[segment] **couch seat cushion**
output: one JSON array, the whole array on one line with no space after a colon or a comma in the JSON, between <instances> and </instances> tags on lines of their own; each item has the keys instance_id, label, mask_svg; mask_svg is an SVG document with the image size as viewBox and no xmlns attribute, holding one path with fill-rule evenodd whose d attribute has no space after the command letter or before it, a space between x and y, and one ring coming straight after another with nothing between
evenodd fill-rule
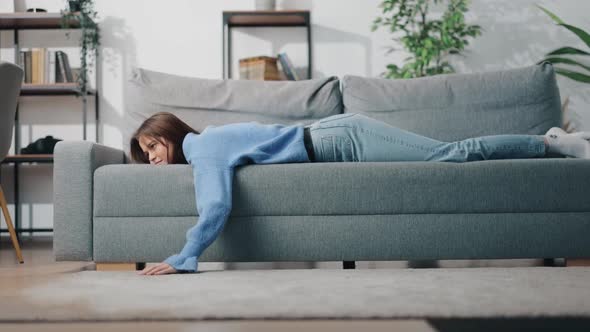
<instances>
[{"instance_id":1,"label":"couch seat cushion","mask_svg":"<svg viewBox=\"0 0 590 332\"><path fill-rule=\"evenodd\" d=\"M288 164L246 165L236 168L233 185L232 216L323 215L368 215L391 214L545 212L590 212L590 199L586 196L590 185L590 160L567 158L541 158L478 161L463 163L433 162L297 163ZM96 170L94 178L94 216L106 217L147 216L197 216L191 165L152 166L132 164L103 166Z\"/></svg>"}]
</instances>

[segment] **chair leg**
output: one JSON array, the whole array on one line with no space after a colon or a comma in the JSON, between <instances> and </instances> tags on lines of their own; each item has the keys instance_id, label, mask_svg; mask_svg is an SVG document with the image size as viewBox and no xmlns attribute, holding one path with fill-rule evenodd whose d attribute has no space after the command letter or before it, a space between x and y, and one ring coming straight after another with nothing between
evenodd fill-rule
<instances>
[{"instance_id":1,"label":"chair leg","mask_svg":"<svg viewBox=\"0 0 590 332\"><path fill-rule=\"evenodd\" d=\"M16 252L17 258L20 264L24 263L20 247L9 213L4 193L0 185L0 205L3 212L4 217L6 221L7 227L9 231L11 240Z\"/></svg>"}]
</instances>

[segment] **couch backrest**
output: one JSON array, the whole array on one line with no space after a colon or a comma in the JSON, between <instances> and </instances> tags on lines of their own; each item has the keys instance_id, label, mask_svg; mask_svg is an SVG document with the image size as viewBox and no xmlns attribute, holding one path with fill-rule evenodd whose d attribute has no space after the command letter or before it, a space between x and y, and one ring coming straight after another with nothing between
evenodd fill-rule
<instances>
[{"instance_id":1,"label":"couch backrest","mask_svg":"<svg viewBox=\"0 0 590 332\"><path fill-rule=\"evenodd\" d=\"M360 113L410 131L433 138L445 141L453 141L478 136L501 134L544 134L550 127L562 125L561 102L553 68L548 62L543 64L502 71L461 74L448 74L422 78L394 80L353 76L344 76L342 80L342 94L345 113Z\"/></svg>"},{"instance_id":2,"label":"couch backrest","mask_svg":"<svg viewBox=\"0 0 590 332\"><path fill-rule=\"evenodd\" d=\"M125 150L128 151L128 143L132 134L146 118L159 111L171 112L200 132L209 125L222 125L231 123L256 121L263 123L295 124L300 123L305 125L327 116L342 113L342 100L338 77L329 77L317 79L298 81L217 80L186 77L158 72L135 67L126 85L125 97L126 101L124 142Z\"/></svg>"}]
</instances>

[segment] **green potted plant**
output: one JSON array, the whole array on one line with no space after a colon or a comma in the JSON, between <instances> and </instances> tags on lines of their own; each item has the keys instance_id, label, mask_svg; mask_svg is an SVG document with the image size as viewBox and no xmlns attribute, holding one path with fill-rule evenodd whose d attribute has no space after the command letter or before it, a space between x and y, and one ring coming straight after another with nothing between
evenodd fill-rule
<instances>
[{"instance_id":1,"label":"green potted plant","mask_svg":"<svg viewBox=\"0 0 590 332\"><path fill-rule=\"evenodd\" d=\"M93 66L97 56L98 48L100 44L100 30L96 23L97 13L94 9L94 0L71 0L67 2L67 8L61 11L62 17L62 28L69 29L71 21L78 21L80 24L81 35L79 43L80 45L80 54L81 66L77 81L80 95L86 95L88 91L87 82L88 84L88 74ZM65 34L69 37L69 32Z\"/></svg>"},{"instance_id":2,"label":"green potted plant","mask_svg":"<svg viewBox=\"0 0 590 332\"><path fill-rule=\"evenodd\" d=\"M571 56L588 56L590 55L589 51L582 50L574 47L566 46L565 47L561 47L546 54L544 59L538 62L541 63L545 61L555 64L563 64L576 66L584 70L579 71L569 70L559 66L555 66L555 72L558 74L576 81L584 83L590 83L590 67L583 64L571 58ZM557 16L548 10L538 5L536 6L541 9L559 25L572 32L582 40L586 45L590 47L590 34L579 28L565 23Z\"/></svg>"},{"instance_id":3,"label":"green potted plant","mask_svg":"<svg viewBox=\"0 0 590 332\"><path fill-rule=\"evenodd\" d=\"M590 83L590 66L585 65L571 57L581 56L585 57L590 55L590 50L586 51L575 47L567 46L563 46L546 54L544 58L537 63L548 62L553 63L556 74L560 75L581 83ZM590 48L590 35L584 30L566 23L553 13L542 6L536 5L560 26L565 28L573 33L577 36ZM568 132L575 132L575 127L571 121L564 121L563 129ZM569 97L566 97L562 107L563 115L564 119L569 102ZM578 70L567 69L567 66L572 66Z\"/></svg>"},{"instance_id":4,"label":"green potted plant","mask_svg":"<svg viewBox=\"0 0 590 332\"><path fill-rule=\"evenodd\" d=\"M380 5L383 16L375 18L372 25L372 32L382 26L387 28L391 33L402 32L403 36L392 40L401 41L405 49L413 55L405 59L406 63L401 68L394 64L387 65L387 71L381 75L387 78L409 78L427 76L455 72L447 60L448 56L461 53L469 43L468 38L473 38L481 34L482 27L475 25L466 25L464 17L464 13L468 11L468 0L384 0ZM437 4L442 2L448 2L447 8L440 19L429 19L427 16L431 3ZM388 53L395 49L391 48Z\"/></svg>"}]
</instances>

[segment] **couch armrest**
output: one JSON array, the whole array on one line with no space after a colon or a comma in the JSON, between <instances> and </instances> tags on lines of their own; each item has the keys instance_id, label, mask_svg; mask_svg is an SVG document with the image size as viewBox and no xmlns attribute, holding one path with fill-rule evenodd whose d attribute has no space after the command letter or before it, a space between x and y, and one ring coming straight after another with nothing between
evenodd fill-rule
<instances>
[{"instance_id":1,"label":"couch armrest","mask_svg":"<svg viewBox=\"0 0 590 332\"><path fill-rule=\"evenodd\" d=\"M92 236L93 228L92 222L93 210L93 179L94 171L99 167L109 164L125 164L125 155L123 151L88 141L61 141L56 144L54 152L54 171L53 175L54 197L54 228L53 251L56 261L78 261L83 260L88 261L93 259L93 240Z\"/></svg>"}]
</instances>

